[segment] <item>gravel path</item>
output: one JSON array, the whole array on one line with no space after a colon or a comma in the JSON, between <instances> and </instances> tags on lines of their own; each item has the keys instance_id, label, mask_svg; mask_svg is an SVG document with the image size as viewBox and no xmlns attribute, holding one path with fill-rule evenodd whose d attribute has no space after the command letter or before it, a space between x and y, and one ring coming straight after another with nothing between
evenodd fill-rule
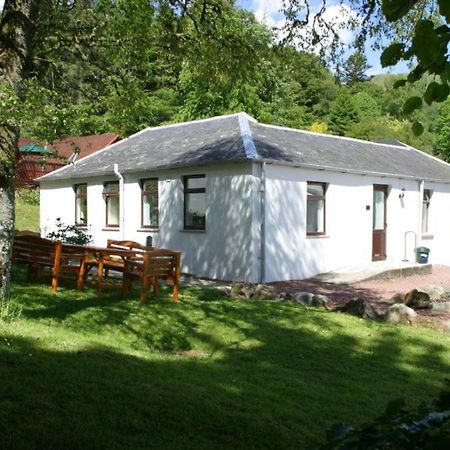
<instances>
[{"instance_id":1,"label":"gravel path","mask_svg":"<svg viewBox=\"0 0 450 450\"><path fill-rule=\"evenodd\" d=\"M392 303L390 299L397 293L405 293L415 288L419 288L429 285L436 285L450 288L450 267L445 266L433 265L431 274L427 275L417 275L387 280L376 280L359 282L354 284L336 284L316 281L314 280L299 280L270 283L279 292L287 292L292 294L297 291L305 291L326 295L332 300L332 306L342 305L352 298L357 297L362 298L375 306L385 309ZM450 318L450 313L443 314L433 314L434 317L446 320ZM424 310L418 312L422 315L430 315L430 311Z\"/></svg>"}]
</instances>

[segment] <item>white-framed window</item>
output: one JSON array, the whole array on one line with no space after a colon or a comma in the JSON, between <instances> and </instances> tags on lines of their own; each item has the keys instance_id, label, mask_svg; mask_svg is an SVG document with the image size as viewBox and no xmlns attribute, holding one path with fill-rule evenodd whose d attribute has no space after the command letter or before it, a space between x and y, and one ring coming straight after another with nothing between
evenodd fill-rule
<instances>
[{"instance_id":1,"label":"white-framed window","mask_svg":"<svg viewBox=\"0 0 450 450\"><path fill-rule=\"evenodd\" d=\"M119 227L120 217L120 201L119 186L119 182L113 181L115 182L108 182L104 184L103 195L105 200L106 214L106 227Z\"/></svg>"},{"instance_id":2,"label":"white-framed window","mask_svg":"<svg viewBox=\"0 0 450 450\"><path fill-rule=\"evenodd\" d=\"M326 197L326 190L327 186L326 183L316 182L311 182L307 181L307 205L306 209L307 227L307 235L311 236L316 235L321 235L325 234L325 219Z\"/></svg>"},{"instance_id":3,"label":"white-framed window","mask_svg":"<svg viewBox=\"0 0 450 450\"><path fill-rule=\"evenodd\" d=\"M159 214L159 199L158 182L158 178L142 179L141 182L141 228L158 228Z\"/></svg>"},{"instance_id":4,"label":"white-framed window","mask_svg":"<svg viewBox=\"0 0 450 450\"><path fill-rule=\"evenodd\" d=\"M87 184L78 184L74 186L75 198L75 224L81 226L87 226Z\"/></svg>"}]
</instances>

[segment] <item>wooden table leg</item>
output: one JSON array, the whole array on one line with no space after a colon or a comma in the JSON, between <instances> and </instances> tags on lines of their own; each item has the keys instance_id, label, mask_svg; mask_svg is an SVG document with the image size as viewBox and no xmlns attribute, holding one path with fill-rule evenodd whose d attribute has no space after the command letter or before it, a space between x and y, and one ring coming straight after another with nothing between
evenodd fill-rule
<instances>
[{"instance_id":1,"label":"wooden table leg","mask_svg":"<svg viewBox=\"0 0 450 450\"><path fill-rule=\"evenodd\" d=\"M99 257L98 266L97 271L98 269L97 276L97 294L100 294L102 289L103 271L103 254L100 254Z\"/></svg>"},{"instance_id":2,"label":"wooden table leg","mask_svg":"<svg viewBox=\"0 0 450 450\"><path fill-rule=\"evenodd\" d=\"M77 284L77 290L83 291L84 289L84 285L86 274L86 257L87 256L83 257L80 268L78 273Z\"/></svg>"}]
</instances>

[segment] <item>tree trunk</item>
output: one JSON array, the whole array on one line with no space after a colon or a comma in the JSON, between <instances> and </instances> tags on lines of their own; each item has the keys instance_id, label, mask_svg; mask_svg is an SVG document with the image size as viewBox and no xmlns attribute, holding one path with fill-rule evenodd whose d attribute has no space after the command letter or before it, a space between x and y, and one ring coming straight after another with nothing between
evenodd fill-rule
<instances>
[{"instance_id":1,"label":"tree trunk","mask_svg":"<svg viewBox=\"0 0 450 450\"><path fill-rule=\"evenodd\" d=\"M29 70L32 52L32 45L35 27L35 23L39 10L46 0L6 0L0 22L0 100L4 99L8 92L14 92L20 95L20 83L26 77ZM12 247L14 235L14 201L18 132L18 125L3 113L0 119L0 301L9 298Z\"/></svg>"}]
</instances>

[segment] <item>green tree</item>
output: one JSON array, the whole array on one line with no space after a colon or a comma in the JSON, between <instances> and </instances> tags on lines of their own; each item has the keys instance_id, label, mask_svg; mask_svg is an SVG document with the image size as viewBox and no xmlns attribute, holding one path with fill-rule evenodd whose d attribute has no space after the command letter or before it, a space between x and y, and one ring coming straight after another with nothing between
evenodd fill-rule
<instances>
[{"instance_id":1,"label":"green tree","mask_svg":"<svg viewBox=\"0 0 450 450\"><path fill-rule=\"evenodd\" d=\"M41 8L44 2L35 0L6 0L0 19L0 302L9 297L10 287L11 256L14 231L14 193L16 166L17 144L19 132L18 125L13 114L10 109L18 101L17 97L20 93L21 83L29 74L29 67L32 56L32 43L34 36L34 27Z\"/></svg>"},{"instance_id":2,"label":"green tree","mask_svg":"<svg viewBox=\"0 0 450 450\"><path fill-rule=\"evenodd\" d=\"M350 55L343 65L341 69L341 80L344 84L348 86L352 86L359 82L366 81L368 78L366 71L371 68L363 51L357 51Z\"/></svg>"},{"instance_id":3,"label":"green tree","mask_svg":"<svg viewBox=\"0 0 450 450\"><path fill-rule=\"evenodd\" d=\"M328 129L334 134L343 136L346 135L347 131L352 124L358 121L358 112L354 105L351 95L347 90L343 90L338 96L332 104L329 116L328 117Z\"/></svg>"},{"instance_id":4,"label":"green tree","mask_svg":"<svg viewBox=\"0 0 450 450\"><path fill-rule=\"evenodd\" d=\"M447 161L450 161L450 101L446 101L441 107L439 111L438 116L436 120L435 130L435 140L433 150L434 154L435 154Z\"/></svg>"},{"instance_id":5,"label":"green tree","mask_svg":"<svg viewBox=\"0 0 450 450\"><path fill-rule=\"evenodd\" d=\"M192 119L222 114L245 109L251 114L257 115L261 106L259 95L264 79L263 71L269 54L269 45L271 41L271 33L267 28L257 22L253 14L231 7L222 7L221 19L215 23L206 21L196 27L191 23L186 33L186 44L183 48L184 55L179 81L179 88L183 98L180 114L181 119Z\"/></svg>"}]
</instances>

